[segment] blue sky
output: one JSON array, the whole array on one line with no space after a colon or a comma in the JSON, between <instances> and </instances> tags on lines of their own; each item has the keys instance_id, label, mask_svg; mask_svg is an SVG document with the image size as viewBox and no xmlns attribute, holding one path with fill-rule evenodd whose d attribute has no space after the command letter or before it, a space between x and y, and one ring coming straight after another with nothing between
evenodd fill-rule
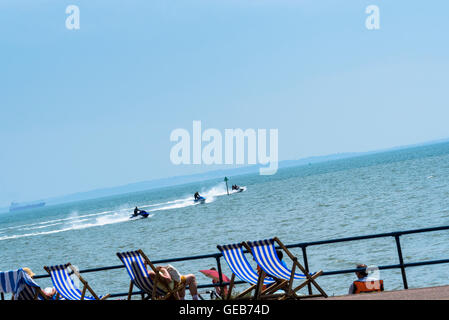
<instances>
[{"instance_id":1,"label":"blue sky","mask_svg":"<svg viewBox=\"0 0 449 320\"><path fill-rule=\"evenodd\" d=\"M0 206L6 206L11 201L25 201L164 177L196 173L213 168L205 165L175 166L170 162L169 153L174 143L169 140L171 131L177 128L191 129L193 120L201 120L204 128L275 128L279 130L279 160L343 152L367 151L449 137L448 80L449 68L448 19L449 3L445 1L415 2L402 0L390 1L235 0L121 1L32 1L2 0L0 7ZM72 4L80 7L80 30L65 29L66 7ZM373 4L380 7L380 30L365 29L366 7Z\"/></svg>"}]
</instances>

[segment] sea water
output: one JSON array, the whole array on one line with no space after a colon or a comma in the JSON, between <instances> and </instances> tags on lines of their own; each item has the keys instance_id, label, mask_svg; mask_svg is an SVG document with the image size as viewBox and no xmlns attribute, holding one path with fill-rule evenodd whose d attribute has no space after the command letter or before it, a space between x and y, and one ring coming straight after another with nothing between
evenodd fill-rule
<instances>
[{"instance_id":1,"label":"sea water","mask_svg":"<svg viewBox=\"0 0 449 320\"><path fill-rule=\"evenodd\" d=\"M29 266L36 274L45 274L43 266L70 262L81 270L96 267L120 265L116 252L141 249L153 260L217 253L216 245L263 239L276 236L285 244L289 244L436 226L449 225L449 142L429 145L280 169L275 176L263 176L252 174L230 177L229 183L245 186L245 192L227 194L224 182L220 179L84 201L51 206L25 211L0 214L0 270L5 271ZM359 263L376 266L398 264L398 259L394 237L316 246L307 248L310 271L328 271L354 268ZM402 236L401 242L405 263L449 258L448 243L449 231L434 232ZM128 292L129 278L124 268L116 270L83 274L98 294ZM410 288L449 284L449 264L407 268L407 280ZM345 294L354 278L353 274L318 277L318 282L329 295ZM198 271L216 266L215 259L171 263L182 273L195 273L199 284L208 284L212 281ZM386 290L402 289L403 284L400 269L380 271ZM129 219L135 205L151 214L145 219ZM193 203L193 194L196 190L207 199L206 204ZM46 278L37 280L42 287L51 286L50 280ZM231 273L225 262L221 260L224 273L230 278ZM292 249L293 253L302 261L301 249ZM243 290L245 286L239 285L236 291Z\"/></svg>"}]
</instances>

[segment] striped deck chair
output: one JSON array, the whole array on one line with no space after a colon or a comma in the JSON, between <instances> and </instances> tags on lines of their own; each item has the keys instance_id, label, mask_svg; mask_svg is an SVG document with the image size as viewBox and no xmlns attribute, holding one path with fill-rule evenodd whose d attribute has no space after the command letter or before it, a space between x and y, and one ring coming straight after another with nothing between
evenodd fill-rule
<instances>
[{"instance_id":1,"label":"striped deck chair","mask_svg":"<svg viewBox=\"0 0 449 320\"><path fill-rule=\"evenodd\" d=\"M38 299L39 295L42 295L42 300L45 295L43 295L39 285L35 283L31 277L22 269L17 270L4 272L0 272L0 287L1 299L4 300L4 293L12 293L12 299L19 298L22 296L28 300L33 300Z\"/></svg>"},{"instance_id":2,"label":"striped deck chair","mask_svg":"<svg viewBox=\"0 0 449 320\"><path fill-rule=\"evenodd\" d=\"M245 282L252 285L232 299L239 299L244 298L253 290L255 290L254 297L258 296L262 296L268 293L272 293L272 290L266 291L262 291L262 286L264 285L269 286L267 290L275 283L275 280L269 277L261 277L253 268L249 263L246 258L243 251L243 244L240 243L236 244L217 246L218 249L222 254L225 260L232 272L232 274L227 297L225 297L228 301L231 297L231 293L234 285L235 277L236 277Z\"/></svg>"},{"instance_id":3,"label":"striped deck chair","mask_svg":"<svg viewBox=\"0 0 449 320\"><path fill-rule=\"evenodd\" d=\"M285 247L279 239L275 237L276 238L251 242L247 242L243 245L250 250L257 263L265 273L277 279L288 280L288 288L284 298L300 298L322 296L327 297L327 295L323 289L316 283L315 279L322 274L321 270L314 273L308 273L303 266L299 263L297 258ZM293 262L293 267L291 270L284 265L277 255L275 246L276 242ZM308 284L311 284L321 293L318 295L297 296L296 292ZM293 285L294 280L302 280L301 284L294 288ZM302 273L295 273L297 267Z\"/></svg>"},{"instance_id":4,"label":"striped deck chair","mask_svg":"<svg viewBox=\"0 0 449 320\"><path fill-rule=\"evenodd\" d=\"M50 267L44 266L44 268L51 277L52 282L57 292L57 295L60 296L66 300L103 300L107 299L110 295L108 294L104 296L98 296L92 289L75 268L69 263L63 265L50 266ZM83 285L82 291L79 290L75 285L69 274L68 269L70 269L78 278ZM86 296L87 289L93 296Z\"/></svg>"},{"instance_id":5,"label":"striped deck chair","mask_svg":"<svg viewBox=\"0 0 449 320\"><path fill-rule=\"evenodd\" d=\"M153 264L143 252L144 251L140 250L117 253L118 257L125 266L128 273L131 279L128 296L128 300L130 301L134 284L143 292L142 299L150 299L154 300L158 299L163 300L172 299L176 297L175 293L185 288L185 284L180 284L171 289L161 282L159 281L160 273ZM146 267L147 264L150 267L156 275L154 281L152 280ZM148 295L145 298L144 294Z\"/></svg>"}]
</instances>

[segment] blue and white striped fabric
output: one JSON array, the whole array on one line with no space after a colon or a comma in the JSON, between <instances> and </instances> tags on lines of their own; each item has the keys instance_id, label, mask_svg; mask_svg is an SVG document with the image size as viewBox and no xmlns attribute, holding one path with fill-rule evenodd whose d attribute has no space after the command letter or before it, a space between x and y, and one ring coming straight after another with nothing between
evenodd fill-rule
<instances>
[{"instance_id":1,"label":"blue and white striped fabric","mask_svg":"<svg viewBox=\"0 0 449 320\"><path fill-rule=\"evenodd\" d=\"M22 291L17 296L17 300L34 300L35 298L34 299L36 292L36 288L35 286L25 285ZM38 300L44 300L44 298L40 295L37 296Z\"/></svg>"},{"instance_id":2,"label":"blue and white striped fabric","mask_svg":"<svg viewBox=\"0 0 449 320\"><path fill-rule=\"evenodd\" d=\"M19 269L14 271L0 272L0 293L11 293L15 295L15 296L19 295L26 285L33 287L39 287L23 269Z\"/></svg>"},{"instance_id":3,"label":"blue and white striped fabric","mask_svg":"<svg viewBox=\"0 0 449 320\"><path fill-rule=\"evenodd\" d=\"M23 289L17 297L16 299L19 300L35 300L35 295L38 288L33 286L27 285L25 285ZM39 300L48 300L48 298L44 298L42 295L38 293L37 298ZM57 300L57 296L55 293L55 295L49 299L52 300ZM59 300L66 300L62 297L59 297L58 301Z\"/></svg>"},{"instance_id":4,"label":"blue and white striped fabric","mask_svg":"<svg viewBox=\"0 0 449 320\"><path fill-rule=\"evenodd\" d=\"M55 266L48 267L50 273L52 282L54 286L57 291L64 299L69 300L81 300L82 292L76 287L67 270L68 265L59 265ZM94 297L85 295L83 300L96 300Z\"/></svg>"},{"instance_id":5,"label":"blue and white striped fabric","mask_svg":"<svg viewBox=\"0 0 449 320\"><path fill-rule=\"evenodd\" d=\"M124 264L131 279L136 286L144 292L150 295L153 293L154 284L150 277L145 265L145 261L141 254L137 251L131 251L127 252L117 253L117 255L122 262ZM156 289L156 296L164 296L168 293L158 287Z\"/></svg>"},{"instance_id":6,"label":"blue and white striped fabric","mask_svg":"<svg viewBox=\"0 0 449 320\"><path fill-rule=\"evenodd\" d=\"M221 252L223 256L229 267L236 276L243 281L253 284L257 284L259 276L257 272L251 266L244 255L242 245L240 244L233 244L229 245L217 246L217 247ZM265 277L264 281L264 285L268 285L274 283L273 278Z\"/></svg>"},{"instance_id":7,"label":"blue and white striped fabric","mask_svg":"<svg viewBox=\"0 0 449 320\"><path fill-rule=\"evenodd\" d=\"M18 296L17 295L17 300L34 300L35 294L35 288L29 286L25 286ZM43 297L38 297L39 300L43 299L41 298Z\"/></svg>"},{"instance_id":8,"label":"blue and white striped fabric","mask_svg":"<svg viewBox=\"0 0 449 320\"><path fill-rule=\"evenodd\" d=\"M291 270L287 268L285 264L283 264L276 254L275 243L274 239L266 239L268 240L263 240L251 242L247 242L251 249L253 256L260 267L268 274L274 277L281 279L289 280L291 276ZM294 279L299 280L307 278L304 274L294 273ZM314 273L309 274L313 275Z\"/></svg>"}]
</instances>

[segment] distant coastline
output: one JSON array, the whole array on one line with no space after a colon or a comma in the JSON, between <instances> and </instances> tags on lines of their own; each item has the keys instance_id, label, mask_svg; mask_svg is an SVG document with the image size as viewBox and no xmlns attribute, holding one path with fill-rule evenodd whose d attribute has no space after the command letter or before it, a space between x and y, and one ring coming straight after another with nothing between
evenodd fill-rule
<instances>
[{"instance_id":1,"label":"distant coastline","mask_svg":"<svg viewBox=\"0 0 449 320\"><path fill-rule=\"evenodd\" d=\"M227 169L206 171L206 172L188 175L170 177L128 184L114 187L104 188L70 194L63 196L44 199L47 205L52 205L80 201L129 193L137 192L198 182L221 178L228 176L236 176L257 173L260 167L259 165L254 165L250 166L245 166L238 168ZM376 154L423 147L428 146L449 143L449 139L442 139L429 142L422 143L364 152L350 152L326 155L322 156L315 156L294 160L284 160L279 162L279 169L293 167L297 167L306 165L353 158ZM9 212L9 207L0 208L0 213Z\"/></svg>"}]
</instances>

